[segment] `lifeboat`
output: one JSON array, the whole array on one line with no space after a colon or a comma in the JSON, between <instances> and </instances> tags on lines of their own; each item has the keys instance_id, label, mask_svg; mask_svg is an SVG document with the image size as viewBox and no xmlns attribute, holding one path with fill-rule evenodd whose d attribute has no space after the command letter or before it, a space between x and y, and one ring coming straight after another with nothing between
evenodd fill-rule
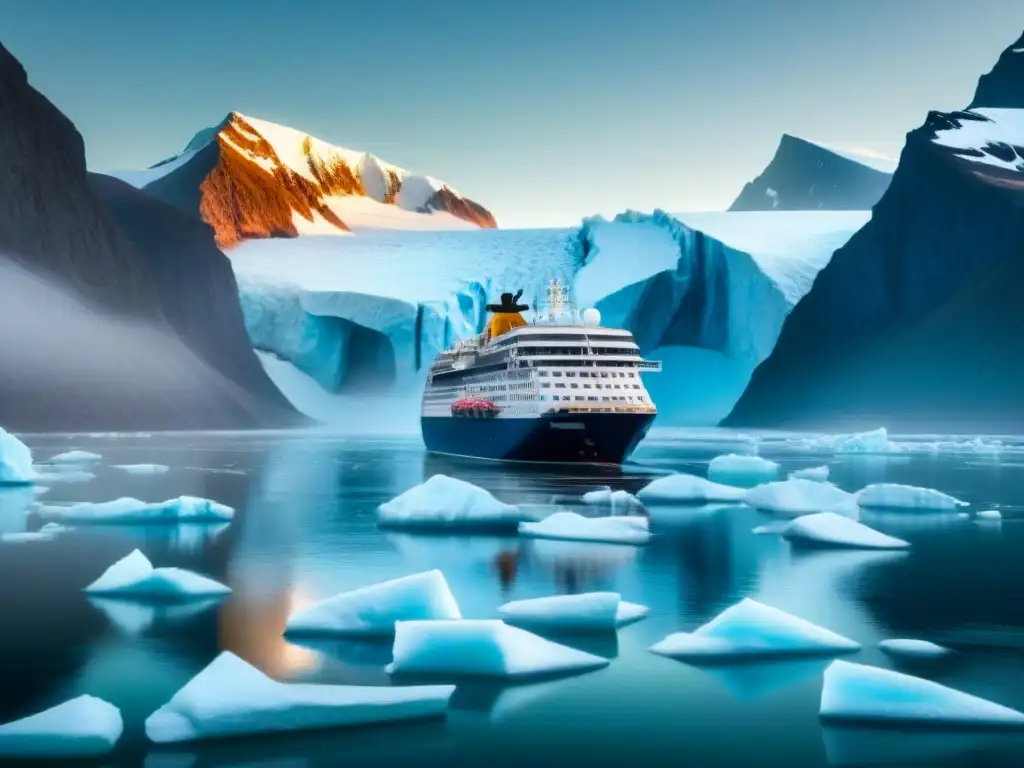
<instances>
[{"instance_id":1,"label":"lifeboat","mask_svg":"<svg viewBox=\"0 0 1024 768\"><path fill-rule=\"evenodd\" d=\"M453 416L473 418L492 418L496 416L500 413L500 408L492 402L483 398L467 396L455 401L451 406L451 412Z\"/></svg>"}]
</instances>

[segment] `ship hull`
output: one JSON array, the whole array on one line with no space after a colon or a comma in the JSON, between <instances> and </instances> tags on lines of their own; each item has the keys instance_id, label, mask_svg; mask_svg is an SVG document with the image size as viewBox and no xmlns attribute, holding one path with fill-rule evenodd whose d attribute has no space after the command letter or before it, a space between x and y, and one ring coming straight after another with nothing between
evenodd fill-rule
<instances>
[{"instance_id":1,"label":"ship hull","mask_svg":"<svg viewBox=\"0 0 1024 768\"><path fill-rule=\"evenodd\" d=\"M432 453L488 460L557 463L622 463L646 434L655 418L655 413L552 413L529 418L507 418L473 419L457 417L421 417L423 439L428 451Z\"/></svg>"}]
</instances>

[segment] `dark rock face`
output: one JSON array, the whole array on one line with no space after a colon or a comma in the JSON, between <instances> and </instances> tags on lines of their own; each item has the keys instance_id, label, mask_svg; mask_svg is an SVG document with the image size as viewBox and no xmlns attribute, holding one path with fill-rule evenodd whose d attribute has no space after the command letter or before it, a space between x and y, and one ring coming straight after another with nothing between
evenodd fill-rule
<instances>
[{"instance_id":1,"label":"dark rock face","mask_svg":"<svg viewBox=\"0 0 1024 768\"><path fill-rule=\"evenodd\" d=\"M785 210L870 210L881 198L891 181L892 175L837 154L824 147L790 135L784 135L773 159L760 175L746 185L729 210L736 211Z\"/></svg>"},{"instance_id":2,"label":"dark rock face","mask_svg":"<svg viewBox=\"0 0 1024 768\"><path fill-rule=\"evenodd\" d=\"M24 68L0 45L0 209L0 425L18 431L221 428L266 427L296 423L299 418L264 375L246 340L227 259L212 246L212 234L182 223L173 210L143 195L132 198L103 178L93 180L105 199L96 195L86 170L82 139L70 121L29 85Z\"/></svg>"},{"instance_id":3,"label":"dark rock face","mask_svg":"<svg viewBox=\"0 0 1024 768\"><path fill-rule=\"evenodd\" d=\"M748 388L725 423L730 425L802 427L863 427L880 425L912 431L1005 431L1024 427L1024 364L1021 360L1024 316L1019 294L1024 283L1024 160L1015 171L1012 165L1024 155L1023 139L975 112L931 113L923 126L909 133L897 173L869 223L842 248L818 276L811 291L788 316L774 351L756 370ZM986 137L976 148L955 149L935 142L943 131L976 131L981 127ZM984 99L1006 106L1009 96L989 79ZM1016 91L1024 89L1024 70L1019 70Z\"/></svg>"},{"instance_id":4,"label":"dark rock face","mask_svg":"<svg viewBox=\"0 0 1024 768\"><path fill-rule=\"evenodd\" d=\"M1024 33L1016 42L1004 51L992 70L980 78L970 109L981 107L1010 108L1024 108Z\"/></svg>"}]
</instances>

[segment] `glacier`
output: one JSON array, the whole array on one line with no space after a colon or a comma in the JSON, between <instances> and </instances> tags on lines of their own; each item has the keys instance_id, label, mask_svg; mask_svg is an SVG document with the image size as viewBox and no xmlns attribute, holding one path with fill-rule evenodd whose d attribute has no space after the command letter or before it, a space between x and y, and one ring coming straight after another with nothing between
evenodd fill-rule
<instances>
[{"instance_id":1,"label":"glacier","mask_svg":"<svg viewBox=\"0 0 1024 768\"><path fill-rule=\"evenodd\" d=\"M644 355L663 361L664 373L647 377L647 386L659 407L661 425L712 425L729 412L758 363L770 353L786 316L833 254L870 217L870 211L750 212L671 214L626 212L611 220L588 218L578 228L450 231L365 231L349 237L307 235L296 238L249 240L228 251L238 283L246 329L270 377L299 410L322 421L339 421L353 411L352 396L389 394L407 402L418 396L434 356L454 341L483 331L486 303L502 291L523 289L528 304L542 302L549 280L561 278L581 307L597 306L607 326L631 329Z\"/></svg>"}]
</instances>

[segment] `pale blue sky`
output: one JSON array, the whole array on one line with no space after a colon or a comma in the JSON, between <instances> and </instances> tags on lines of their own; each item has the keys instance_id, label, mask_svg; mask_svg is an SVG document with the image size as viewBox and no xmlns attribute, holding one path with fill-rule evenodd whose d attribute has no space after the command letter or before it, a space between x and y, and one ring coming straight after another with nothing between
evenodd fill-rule
<instances>
[{"instance_id":1,"label":"pale blue sky","mask_svg":"<svg viewBox=\"0 0 1024 768\"><path fill-rule=\"evenodd\" d=\"M524 0L520 2L395 0L355 3L342 0L126 0L8 0L0 4L0 39L27 67L31 81L74 121L85 138L92 170L144 167L178 151L195 132L233 110L291 125L335 144L376 153L389 161L441 178L494 211L502 227L574 224L584 215L660 207L672 211L722 209L769 160L782 132L897 155L907 130L921 123L928 109L954 109L968 104L977 79L1024 29L1024 6L1017 0L641 0Z\"/></svg>"}]
</instances>

